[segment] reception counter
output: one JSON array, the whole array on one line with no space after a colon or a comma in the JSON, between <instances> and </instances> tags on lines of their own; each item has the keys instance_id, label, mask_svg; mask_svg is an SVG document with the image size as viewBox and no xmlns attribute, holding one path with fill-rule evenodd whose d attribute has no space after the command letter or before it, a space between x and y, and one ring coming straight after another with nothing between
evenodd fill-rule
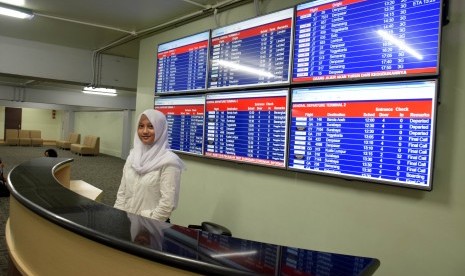
<instances>
[{"instance_id":1,"label":"reception counter","mask_svg":"<svg viewBox=\"0 0 465 276\"><path fill-rule=\"evenodd\" d=\"M69 177L73 159L43 157L31 160L16 167L9 173L8 186L11 191L10 204L10 215L6 228L6 239L11 259L16 271L24 275L204 275L372 275L379 265L379 261L374 258L337 254L263 243L215 234L166 223L127 213L96 201L72 191L69 186Z\"/></svg>"}]
</instances>

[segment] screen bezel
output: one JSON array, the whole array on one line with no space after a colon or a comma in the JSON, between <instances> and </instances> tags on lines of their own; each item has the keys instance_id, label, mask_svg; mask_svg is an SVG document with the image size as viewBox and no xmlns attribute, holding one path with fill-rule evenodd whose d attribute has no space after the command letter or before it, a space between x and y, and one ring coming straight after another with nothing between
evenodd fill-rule
<instances>
[{"instance_id":1,"label":"screen bezel","mask_svg":"<svg viewBox=\"0 0 465 276\"><path fill-rule=\"evenodd\" d=\"M197 153L183 150L173 149L169 148L174 152L176 152L190 155L199 156L203 156L205 148L205 142L204 144L205 136L205 106L206 108L205 94L202 94L198 95L181 95L173 96L159 97L155 98L154 109L158 110L157 106L163 106L159 104L157 105L157 99L162 101L167 100L167 101L172 100L174 101L189 100L193 99L198 100L202 100L202 104L204 109L203 115L202 132L202 148L200 153ZM172 104L170 105L178 106L182 106L182 104ZM167 105L169 104L164 104Z\"/></svg>"},{"instance_id":2,"label":"screen bezel","mask_svg":"<svg viewBox=\"0 0 465 276\"><path fill-rule=\"evenodd\" d=\"M154 91L155 96L173 95L189 93L198 92L196 93L201 93L207 90L209 69L210 50L211 40L211 29L206 31L200 32L169 41L158 44L157 49L156 55L155 78L155 87ZM169 91L161 92L157 91L157 85L159 81L159 74L158 65L159 61L158 56L161 47L165 45L186 39L192 38L196 36L204 35L207 34L207 51L205 61L205 73L204 88L194 89L188 89ZM185 44L184 46L190 44ZM201 40L200 42L205 40Z\"/></svg>"},{"instance_id":3,"label":"screen bezel","mask_svg":"<svg viewBox=\"0 0 465 276\"><path fill-rule=\"evenodd\" d=\"M309 174L321 175L350 180L354 180L366 182L414 189L419 190L431 191L433 183L434 176L435 142L438 101L439 87L439 79L435 78L431 79L397 81L366 83L362 83L342 85L335 85L329 86L325 85L301 87L295 87L291 89L290 94L288 125L289 129L287 130L288 138L287 150L288 156L287 170ZM434 82L434 95L432 99L431 130L430 138L431 138L430 146L429 150L430 150L428 173L429 180L428 185L424 186L412 184L405 182L397 182L393 180L385 180L372 177L355 176L348 174L329 172L294 168L289 166L290 155L291 148L290 141L291 133L292 109L294 93L295 90L310 89L314 88L316 89L327 88L329 89L349 87L372 86L391 84L392 85L401 85L411 83L421 83L423 82Z\"/></svg>"},{"instance_id":4,"label":"screen bezel","mask_svg":"<svg viewBox=\"0 0 465 276\"><path fill-rule=\"evenodd\" d=\"M339 0L315 0L296 5L294 12L294 25L293 30L294 30L292 46L291 59L292 60L290 76L290 85L305 85L312 84L319 85L327 83L332 84L347 82L357 81L382 81L399 80L399 81L424 77L425 78L435 78L439 76L440 72L441 48L443 19L442 21L443 7L440 3L440 9L438 17L438 39L437 43L438 47L437 52L437 63L435 72L429 73L422 73L406 75L379 76L344 78L338 79L337 76L342 74L334 75L325 75L327 76L336 76L334 79L299 81L295 81L293 76L294 70L294 58L295 60L294 52L296 45L295 41L297 28L296 26L298 18L297 14L299 10L299 7L304 6L310 4L314 4L318 5L318 1L322 4L327 4L332 2L341 1ZM373 73L369 71L367 72L362 72L359 74L366 73ZM376 72L382 72L381 70Z\"/></svg>"},{"instance_id":5,"label":"screen bezel","mask_svg":"<svg viewBox=\"0 0 465 276\"><path fill-rule=\"evenodd\" d=\"M295 7L280 10L257 17L237 22L220 28L212 29L210 33L210 43L208 61L207 85L207 92L217 92L229 90L249 89L262 88L288 87L290 85L292 76L292 54L294 39L295 13ZM290 40L288 68L288 73L287 80L278 82L260 83L241 85L233 85L218 87L210 87L211 72L212 64L212 40L217 37L217 36L213 37L214 33L224 29L231 28L254 21L261 22L259 20L267 17L271 17L276 14L286 12L287 10L290 14L291 23L290 26ZM256 24L245 29L246 28L239 30L242 31L268 24L274 22L278 22L287 18L276 21L271 21L267 23L263 24ZM219 36L234 33L234 31L230 32L218 35Z\"/></svg>"}]
</instances>

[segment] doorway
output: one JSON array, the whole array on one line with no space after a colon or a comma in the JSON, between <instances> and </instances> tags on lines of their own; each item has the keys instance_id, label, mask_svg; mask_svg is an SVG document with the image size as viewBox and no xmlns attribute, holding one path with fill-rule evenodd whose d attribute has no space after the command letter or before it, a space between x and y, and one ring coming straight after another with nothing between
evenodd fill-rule
<instances>
[{"instance_id":1,"label":"doorway","mask_svg":"<svg viewBox=\"0 0 465 276\"><path fill-rule=\"evenodd\" d=\"M22 117L22 110L21 108L17 108L5 107L5 123L4 121L5 130L8 129L21 129ZM6 131L4 131L4 136L3 140L5 141Z\"/></svg>"}]
</instances>

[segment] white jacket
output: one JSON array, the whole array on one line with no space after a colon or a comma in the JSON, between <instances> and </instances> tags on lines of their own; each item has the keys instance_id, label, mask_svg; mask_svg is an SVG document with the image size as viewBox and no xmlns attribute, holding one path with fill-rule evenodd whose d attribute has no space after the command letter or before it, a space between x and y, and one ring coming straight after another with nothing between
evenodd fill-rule
<instances>
[{"instance_id":1,"label":"white jacket","mask_svg":"<svg viewBox=\"0 0 465 276\"><path fill-rule=\"evenodd\" d=\"M120 186L117 193L117 198L114 207L128 212L162 221L166 221L170 216L172 211L176 209L179 195L181 169L174 166L164 166L157 170L140 175L132 168L131 163L127 161L123 169L123 174Z\"/></svg>"}]
</instances>

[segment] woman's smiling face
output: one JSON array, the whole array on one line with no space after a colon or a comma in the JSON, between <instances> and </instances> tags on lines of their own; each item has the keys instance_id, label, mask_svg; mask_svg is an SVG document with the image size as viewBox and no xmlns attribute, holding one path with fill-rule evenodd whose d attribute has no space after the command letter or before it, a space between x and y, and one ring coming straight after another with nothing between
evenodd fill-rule
<instances>
[{"instance_id":1,"label":"woman's smiling face","mask_svg":"<svg viewBox=\"0 0 465 276\"><path fill-rule=\"evenodd\" d=\"M139 137L143 144L147 145L151 145L154 143L155 139L155 132L154 128L152 124L146 116L143 113L139 121L138 128L137 132Z\"/></svg>"}]
</instances>

